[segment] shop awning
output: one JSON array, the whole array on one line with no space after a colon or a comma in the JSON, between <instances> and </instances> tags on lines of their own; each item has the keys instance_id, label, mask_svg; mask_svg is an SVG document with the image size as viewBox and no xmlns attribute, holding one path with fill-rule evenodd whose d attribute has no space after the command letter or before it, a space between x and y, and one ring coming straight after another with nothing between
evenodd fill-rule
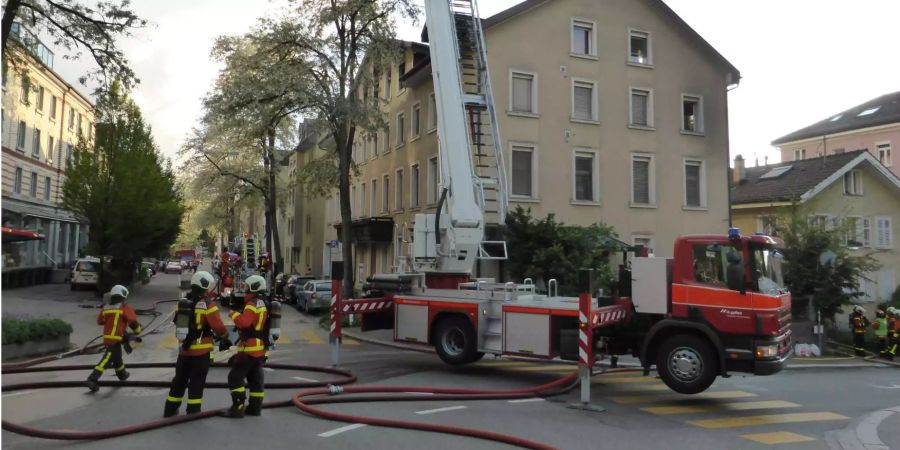
<instances>
[{"instance_id":1,"label":"shop awning","mask_svg":"<svg viewBox=\"0 0 900 450\"><path fill-rule=\"evenodd\" d=\"M2 227L2 242L5 243L17 242L35 240L41 240L45 239L45 236L36 232L27 230L15 229L7 227Z\"/></svg>"}]
</instances>

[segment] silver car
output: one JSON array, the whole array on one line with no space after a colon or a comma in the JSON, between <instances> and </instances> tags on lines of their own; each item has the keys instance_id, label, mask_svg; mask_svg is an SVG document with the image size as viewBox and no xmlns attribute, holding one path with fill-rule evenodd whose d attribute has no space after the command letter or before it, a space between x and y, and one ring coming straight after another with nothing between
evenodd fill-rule
<instances>
[{"instance_id":1,"label":"silver car","mask_svg":"<svg viewBox=\"0 0 900 450\"><path fill-rule=\"evenodd\" d=\"M308 313L312 311L326 309L330 307L332 294L331 287L331 280L313 280L306 283L299 292L297 299L297 306L298 310L302 310Z\"/></svg>"}]
</instances>

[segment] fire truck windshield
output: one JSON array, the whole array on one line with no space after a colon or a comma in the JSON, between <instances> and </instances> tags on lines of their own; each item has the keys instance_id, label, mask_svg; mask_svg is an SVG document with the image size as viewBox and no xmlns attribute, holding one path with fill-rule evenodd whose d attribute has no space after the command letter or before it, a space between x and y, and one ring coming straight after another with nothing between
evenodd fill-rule
<instances>
[{"instance_id":1,"label":"fire truck windshield","mask_svg":"<svg viewBox=\"0 0 900 450\"><path fill-rule=\"evenodd\" d=\"M788 292L784 285L782 274L782 265L783 257L780 252L774 248L768 247L751 247L752 257L752 267L753 281L756 286L758 292L768 295L778 295Z\"/></svg>"}]
</instances>

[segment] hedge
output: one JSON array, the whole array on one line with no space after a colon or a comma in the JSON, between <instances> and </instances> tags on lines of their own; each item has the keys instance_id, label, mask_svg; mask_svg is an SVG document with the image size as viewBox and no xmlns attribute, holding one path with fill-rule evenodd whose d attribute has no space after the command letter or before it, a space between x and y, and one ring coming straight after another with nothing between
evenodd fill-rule
<instances>
[{"instance_id":1,"label":"hedge","mask_svg":"<svg viewBox=\"0 0 900 450\"><path fill-rule=\"evenodd\" d=\"M26 320L12 319L2 319L2 344L20 344L31 341L43 341L55 339L59 337L68 335L73 332L72 326L68 323L62 320L55 318L39 318Z\"/></svg>"}]
</instances>

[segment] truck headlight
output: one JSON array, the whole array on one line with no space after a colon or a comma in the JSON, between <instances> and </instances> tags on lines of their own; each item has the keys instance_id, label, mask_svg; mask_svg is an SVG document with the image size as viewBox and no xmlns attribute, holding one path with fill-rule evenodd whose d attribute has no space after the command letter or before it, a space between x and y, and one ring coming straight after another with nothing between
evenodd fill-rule
<instances>
[{"instance_id":1,"label":"truck headlight","mask_svg":"<svg viewBox=\"0 0 900 450\"><path fill-rule=\"evenodd\" d=\"M773 345L757 346L756 349L756 357L759 358L773 357L778 355L778 344Z\"/></svg>"}]
</instances>

